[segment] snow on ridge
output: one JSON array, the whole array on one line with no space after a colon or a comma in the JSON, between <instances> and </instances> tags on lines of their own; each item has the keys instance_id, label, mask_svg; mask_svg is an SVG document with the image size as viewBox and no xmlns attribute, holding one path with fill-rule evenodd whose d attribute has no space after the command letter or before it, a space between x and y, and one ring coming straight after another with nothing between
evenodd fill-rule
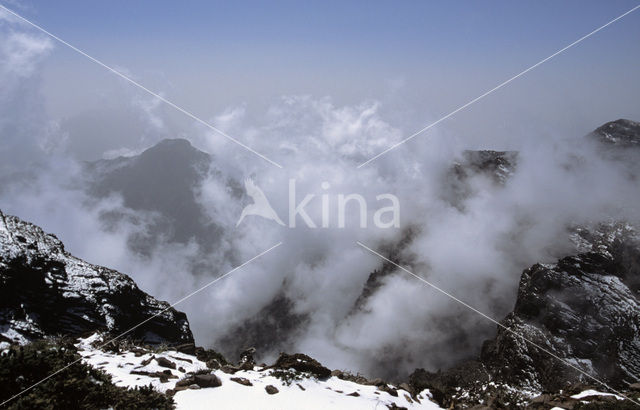
<instances>
[{"instance_id":1,"label":"snow on ridge","mask_svg":"<svg viewBox=\"0 0 640 410\"><path fill-rule=\"evenodd\" d=\"M601 392L596 390L590 389L583 391L580 393L570 396L571 398L576 399L581 399L594 396L612 396L616 398L618 400L625 400L624 398L618 395L611 393Z\"/></svg>"},{"instance_id":2,"label":"snow on ridge","mask_svg":"<svg viewBox=\"0 0 640 410\"><path fill-rule=\"evenodd\" d=\"M431 395L427 389L417 395L417 400L404 390L398 389L395 396L372 385L362 385L333 376L324 381L301 373L288 383L273 375L270 369L256 366L251 370L240 370L231 375L219 370L208 370L206 364L192 355L170 350L159 352L148 351L138 348L118 353L105 352L92 347L103 341L103 337L97 333L87 338L80 339L76 346L84 362L111 375L115 385L123 387L148 386L150 383L157 391L166 392L176 388L176 383L189 374L197 372L205 372L215 374L223 384L219 387L199 388L195 386L175 393L174 399L178 409L208 409L213 407L240 409L325 409L334 408L367 409L386 408L394 406L410 409L441 409L438 405L430 401ZM175 369L161 366L156 359L166 359L176 365ZM243 378L251 382L250 386L233 381L232 378ZM279 391L275 394L270 394L264 389L270 385ZM171 377L163 380L151 375L161 373Z\"/></svg>"}]
</instances>

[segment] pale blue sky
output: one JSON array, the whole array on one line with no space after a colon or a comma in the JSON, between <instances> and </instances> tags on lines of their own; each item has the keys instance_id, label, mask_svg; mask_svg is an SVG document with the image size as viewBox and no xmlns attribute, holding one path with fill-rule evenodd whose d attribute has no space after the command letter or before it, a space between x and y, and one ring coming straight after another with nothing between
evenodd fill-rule
<instances>
[{"instance_id":1,"label":"pale blue sky","mask_svg":"<svg viewBox=\"0 0 640 410\"><path fill-rule=\"evenodd\" d=\"M390 121L409 132L445 114L636 5L635 1L346 1L264 1L248 2L188 1L62 1L27 0L2 2L69 42L113 66L125 68L138 80L207 119L229 107L244 104L260 110L282 95L301 94L332 98L338 104L352 104L371 99L381 101ZM490 134L511 133L530 124L546 124L549 132L582 132L618 116L640 120L640 80L640 10L606 29L444 124L455 133L477 133L479 138ZM122 86L109 74L80 56L59 45L47 60L42 74L46 103L54 116L69 118L84 110L109 109L105 95Z\"/></svg>"}]
</instances>

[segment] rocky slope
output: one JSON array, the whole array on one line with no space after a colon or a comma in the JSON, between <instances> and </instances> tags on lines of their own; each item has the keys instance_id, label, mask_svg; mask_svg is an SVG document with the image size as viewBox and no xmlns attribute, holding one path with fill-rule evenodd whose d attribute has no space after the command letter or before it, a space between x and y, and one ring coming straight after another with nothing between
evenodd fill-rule
<instances>
[{"instance_id":1,"label":"rocky slope","mask_svg":"<svg viewBox=\"0 0 640 410\"><path fill-rule=\"evenodd\" d=\"M0 212L0 341L20 343L53 335L78 335L89 331L104 330L116 335L153 316L150 321L132 331L128 336L151 344L166 343L171 344L193 342L193 337L185 314L177 311L140 290L130 277L113 270L88 263L67 253L61 241L53 235L45 233L40 227Z\"/></svg>"},{"instance_id":2,"label":"rocky slope","mask_svg":"<svg viewBox=\"0 0 640 410\"><path fill-rule=\"evenodd\" d=\"M446 371L434 373L419 368L409 377L414 388L430 388L441 404L463 407L491 403L492 407L532 406L538 408L562 407L569 408L579 405L580 400L569 397L587 384L604 388L583 373L590 375L617 389L627 390L640 380L640 240L637 230L625 221L610 222L568 227L575 246L575 253L566 256L551 264L536 264L522 272L514 309L500 323L511 331L498 326L496 337L485 342L477 359L465 362ZM622 119L607 123L586 136L595 143L598 154L625 170L633 182L639 174L640 123ZM495 171L506 164L493 159L493 166L473 172L486 172L497 183L503 180ZM453 190L451 204L460 208L464 207L464 189ZM581 370L577 371L525 341L522 336ZM463 187L469 171L454 173L454 186ZM474 168L458 164L453 170ZM540 394L553 391L554 395Z\"/></svg>"},{"instance_id":3,"label":"rocky slope","mask_svg":"<svg viewBox=\"0 0 640 410\"><path fill-rule=\"evenodd\" d=\"M592 230L578 229L574 237L584 252L574 256L565 257L554 264L536 264L522 273L515 310L501 323L517 333L537 343L591 375L615 387L623 388L640 380L640 300L638 290L640 282L640 245L636 232L627 224L598 225ZM582 374L562 364L556 359L523 341L513 334L500 329L496 338L483 347L481 360L496 369L495 376L516 385L529 387L536 390L555 391L576 382L593 382Z\"/></svg>"},{"instance_id":4,"label":"rocky slope","mask_svg":"<svg viewBox=\"0 0 640 410\"><path fill-rule=\"evenodd\" d=\"M573 238L580 253L560 259L555 264L536 264L522 272L515 309L500 323L512 331L499 327L495 338L484 343L479 359L461 364L444 372L434 373L419 369L411 375L411 384L417 388L431 388L441 404L463 407L492 402L497 406L517 403L524 405L543 392L563 392L586 384L604 388L584 373L623 391L640 381L640 286L640 238L635 230L626 223L597 224L590 229L576 227ZM582 370L580 372L562 363L559 358ZM543 347L547 352L542 351L528 341Z\"/></svg>"}]
</instances>

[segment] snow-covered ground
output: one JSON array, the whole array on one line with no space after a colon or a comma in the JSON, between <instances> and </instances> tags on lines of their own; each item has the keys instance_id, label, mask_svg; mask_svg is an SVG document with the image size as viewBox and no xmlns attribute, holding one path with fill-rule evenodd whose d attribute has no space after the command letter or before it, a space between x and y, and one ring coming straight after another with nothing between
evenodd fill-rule
<instances>
[{"instance_id":1,"label":"snow-covered ground","mask_svg":"<svg viewBox=\"0 0 640 410\"><path fill-rule=\"evenodd\" d=\"M188 390L177 392L174 398L179 409L210 409L214 403L222 408L245 409L269 409L280 410L297 409L385 409L392 404L410 409L440 409L440 407L429 400L427 390L417 397L419 402L411 398L409 393L402 390L397 391L397 398L372 386L366 386L332 377L325 381L310 378L287 385L277 378L269 375L265 372L249 371L241 372L231 375L218 371L214 373L222 380L222 387L196 390ZM253 386L245 386L230 380L232 377L244 377L250 380ZM265 389L268 384L277 388L279 392L272 395L268 394Z\"/></svg>"},{"instance_id":2,"label":"snow-covered ground","mask_svg":"<svg viewBox=\"0 0 640 410\"><path fill-rule=\"evenodd\" d=\"M414 398L406 391L401 389L395 390L396 396L375 386L358 384L335 377L322 380L302 374L288 384L281 379L271 375L271 370L255 366L253 370L240 370L233 374L228 374L220 370L213 371L223 384L219 387L199 388L191 388L177 392L174 397L178 409L209 409L214 407L239 409L329 409L333 408L348 409L384 409L393 405L410 409L441 409L438 405L429 400L430 394L427 389ZM95 349L92 344L101 341L99 334L80 340L77 346L83 361L112 375L115 384L124 387L142 386L151 384L159 391L165 392L176 387L176 383L190 373L207 369L207 365L194 356L170 350L159 352L147 352L137 349L129 352L111 353ZM157 359L165 359L176 365L176 369L160 366ZM250 386L231 380L233 378L243 378L251 382ZM279 391L274 394L268 394L265 388L270 385ZM161 379L150 374L164 373L166 378Z\"/></svg>"}]
</instances>

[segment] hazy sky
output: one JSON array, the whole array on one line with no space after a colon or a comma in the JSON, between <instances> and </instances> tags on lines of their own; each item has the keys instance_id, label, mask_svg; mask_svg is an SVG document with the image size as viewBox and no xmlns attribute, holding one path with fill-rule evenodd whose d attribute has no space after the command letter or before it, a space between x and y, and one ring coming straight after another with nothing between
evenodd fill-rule
<instances>
[{"instance_id":1,"label":"hazy sky","mask_svg":"<svg viewBox=\"0 0 640 410\"><path fill-rule=\"evenodd\" d=\"M310 95L317 98L329 96L337 106L372 100L379 101L385 118L408 135L633 7L635 1L430 1L426 2L354 1L293 2L115 1L110 2L13 0L1 1L87 53L131 74L134 78L207 120L233 107L243 106L250 112L260 112L284 95ZM638 69L640 65L640 12L631 14L440 126L452 134L464 134L478 146L507 145L512 133L584 133L607 121L622 117L640 120ZM118 148L141 131L123 100L146 97L80 55L57 43L42 69L42 91L47 111L67 129L80 157L97 158L105 150ZM167 113L170 134L188 133L189 122L180 116Z\"/></svg>"}]
</instances>

